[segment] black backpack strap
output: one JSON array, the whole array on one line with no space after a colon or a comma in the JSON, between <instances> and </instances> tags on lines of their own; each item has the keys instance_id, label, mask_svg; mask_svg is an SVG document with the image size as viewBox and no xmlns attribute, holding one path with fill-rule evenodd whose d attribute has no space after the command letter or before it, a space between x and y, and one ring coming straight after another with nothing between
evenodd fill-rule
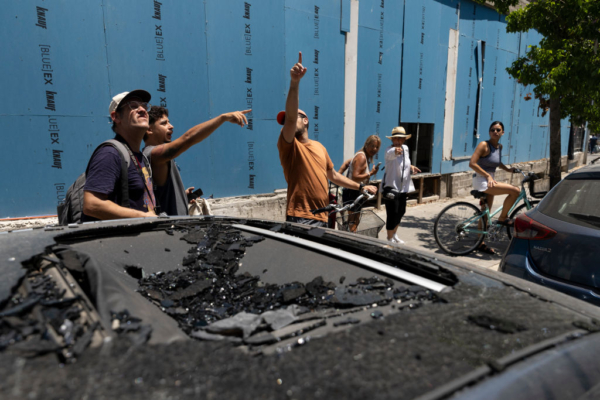
<instances>
[{"instance_id":1,"label":"black backpack strap","mask_svg":"<svg viewBox=\"0 0 600 400\"><path fill-rule=\"evenodd\" d=\"M111 139L104 142L111 145L118 150L121 157L121 174L120 178L121 194L121 206L123 207L130 208L129 197L128 169L131 161L127 149L123 143L115 139Z\"/></svg>"}]
</instances>

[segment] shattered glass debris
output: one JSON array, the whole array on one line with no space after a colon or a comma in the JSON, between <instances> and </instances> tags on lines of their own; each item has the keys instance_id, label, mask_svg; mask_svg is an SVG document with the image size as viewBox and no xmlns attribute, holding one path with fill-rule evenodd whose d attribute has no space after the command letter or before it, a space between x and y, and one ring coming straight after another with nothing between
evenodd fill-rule
<instances>
[{"instance_id":1,"label":"shattered glass debris","mask_svg":"<svg viewBox=\"0 0 600 400\"><path fill-rule=\"evenodd\" d=\"M111 318L113 330L120 334L127 334L127 338L131 341L132 345L136 346L145 343L150 339L152 328L150 325L142 325L141 319L131 316L128 310L124 310L120 312L111 312Z\"/></svg>"},{"instance_id":2,"label":"shattered glass debris","mask_svg":"<svg viewBox=\"0 0 600 400\"><path fill-rule=\"evenodd\" d=\"M89 344L93 334L98 325L87 326L81 319L82 308L75 302L80 301L80 297L64 298L66 289L60 289L51 276L35 271L30 271L26 280L19 291L13 295L8 303L0 313L0 351L10 346L24 356L35 356L55 352L62 362L70 362L84 350Z\"/></svg>"},{"instance_id":3,"label":"shattered glass debris","mask_svg":"<svg viewBox=\"0 0 600 400\"><path fill-rule=\"evenodd\" d=\"M67 284L64 276L57 272L58 268L52 266L45 268L28 270L27 277L0 312L0 351L9 347L23 356L32 357L54 352L61 363L71 363L85 351L92 342L99 331L100 322L91 318L85 305L87 301L73 291L74 283ZM133 344L147 342L152 330L150 326L140 326L140 320L132 319L126 311L117 316L112 326L124 333L135 331L135 335L127 335Z\"/></svg>"},{"instance_id":4,"label":"shattered glass debris","mask_svg":"<svg viewBox=\"0 0 600 400\"><path fill-rule=\"evenodd\" d=\"M192 337L207 340L225 340L255 345L264 344L297 336L327 324L323 319L296 328L292 325L302 313L335 308L372 307L388 304L395 300L414 300L422 303L439 301L436 295L423 287L395 285L393 280L376 277L362 278L343 286L346 277L341 277L339 286L318 276L308 283L292 282L280 285L262 282L259 276L252 276L247 272L237 273L246 249L263 240L262 236L247 236L238 230L223 224L188 228L182 239L194 245L183 258L182 265L186 268L152 274L139 281L139 292L176 320L181 328ZM335 326L340 326L359 323L358 319L349 318L345 321L337 322ZM375 311L372 318L383 318L383 312ZM275 336L269 333L282 330L281 334ZM279 230L282 226L276 226L271 230Z\"/></svg>"}]
</instances>

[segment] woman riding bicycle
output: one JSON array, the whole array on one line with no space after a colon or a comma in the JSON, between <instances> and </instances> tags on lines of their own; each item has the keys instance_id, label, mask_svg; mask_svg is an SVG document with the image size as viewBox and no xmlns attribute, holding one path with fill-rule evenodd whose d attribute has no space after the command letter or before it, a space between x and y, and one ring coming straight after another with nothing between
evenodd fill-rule
<instances>
[{"instance_id":1,"label":"woman riding bicycle","mask_svg":"<svg viewBox=\"0 0 600 400\"><path fill-rule=\"evenodd\" d=\"M374 156L378 153L381 143L380 138L376 135L371 135L366 140L362 149L355 154L353 158L345 161L338 172L342 174L347 170L347 177L358 183L368 184L370 177L377 173L379 166L370 167ZM344 204L354 201L360 194L359 190L344 189L342 198ZM357 210L351 210L356 213L349 216L350 230L355 233L358 227L360 215Z\"/></svg>"},{"instance_id":2,"label":"woman riding bicycle","mask_svg":"<svg viewBox=\"0 0 600 400\"><path fill-rule=\"evenodd\" d=\"M507 214L519 196L521 189L509 184L496 182L494 176L497 166L505 171L515 173L515 168L509 168L501 162L502 150L502 145L498 143L504 132L504 126L502 122L498 121L493 121L489 130L490 140L479 143L475 151L470 160L469 167L473 169L476 173L473 177L473 188L478 191L483 192L487 194L487 206L491 210L495 195L507 195L501 212L496 223L507 226L511 226L514 222L507 219ZM482 242L478 249L483 252L490 254L495 254L494 250L488 247Z\"/></svg>"}]
</instances>

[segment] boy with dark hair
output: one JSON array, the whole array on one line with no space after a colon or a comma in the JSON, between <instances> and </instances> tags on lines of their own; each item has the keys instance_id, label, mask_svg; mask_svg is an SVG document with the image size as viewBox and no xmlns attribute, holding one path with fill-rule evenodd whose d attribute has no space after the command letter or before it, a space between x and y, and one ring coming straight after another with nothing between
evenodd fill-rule
<instances>
[{"instance_id":1,"label":"boy with dark hair","mask_svg":"<svg viewBox=\"0 0 600 400\"><path fill-rule=\"evenodd\" d=\"M177 167L174 160L195 144L199 143L208 137L225 122L235 123L243 127L247 122L246 116L251 110L238 111L222 114L208 121L202 123L191 128L180 137L172 141L173 127L169 120L167 108L152 106L149 112L149 128L144 136L145 147L143 152L150 161L152 169L156 195L160 210L168 215L188 215L186 190L185 190Z\"/></svg>"}]
</instances>

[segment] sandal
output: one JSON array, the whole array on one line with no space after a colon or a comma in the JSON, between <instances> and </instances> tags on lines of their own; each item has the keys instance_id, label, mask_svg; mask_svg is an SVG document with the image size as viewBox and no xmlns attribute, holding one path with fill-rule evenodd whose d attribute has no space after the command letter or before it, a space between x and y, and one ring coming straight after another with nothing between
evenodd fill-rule
<instances>
[{"instance_id":1,"label":"sandal","mask_svg":"<svg viewBox=\"0 0 600 400\"><path fill-rule=\"evenodd\" d=\"M496 221L496 224L508 227L513 227L514 225L514 219L510 219L508 218L502 221Z\"/></svg>"},{"instance_id":2,"label":"sandal","mask_svg":"<svg viewBox=\"0 0 600 400\"><path fill-rule=\"evenodd\" d=\"M486 244L482 243L477 248L478 251L488 254L493 255L497 254L495 250L487 246Z\"/></svg>"}]
</instances>

